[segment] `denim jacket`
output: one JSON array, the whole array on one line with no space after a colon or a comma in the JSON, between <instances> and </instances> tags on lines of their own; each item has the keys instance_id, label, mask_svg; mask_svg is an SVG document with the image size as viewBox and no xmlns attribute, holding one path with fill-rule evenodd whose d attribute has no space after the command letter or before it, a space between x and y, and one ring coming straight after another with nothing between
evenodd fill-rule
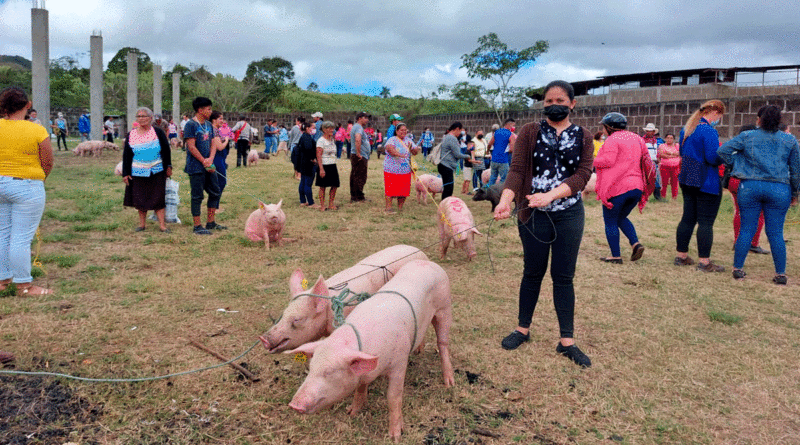
<instances>
[{"instance_id":1,"label":"denim jacket","mask_svg":"<svg viewBox=\"0 0 800 445\"><path fill-rule=\"evenodd\" d=\"M700 122L692 134L684 142L684 129L680 133L681 167L679 177L679 183L685 185L699 188L701 192L717 195L721 194L721 184L717 167L723 162L716 153L719 147L719 139L717 131L711 126L705 118L701 118Z\"/></svg>"},{"instance_id":2,"label":"denim jacket","mask_svg":"<svg viewBox=\"0 0 800 445\"><path fill-rule=\"evenodd\" d=\"M785 183L790 185L792 192L792 196L797 197L800 190L800 151L797 140L792 136L781 131L770 132L759 129L744 132L722 145L718 150L718 154L726 163L733 166L731 176L737 178Z\"/></svg>"}]
</instances>

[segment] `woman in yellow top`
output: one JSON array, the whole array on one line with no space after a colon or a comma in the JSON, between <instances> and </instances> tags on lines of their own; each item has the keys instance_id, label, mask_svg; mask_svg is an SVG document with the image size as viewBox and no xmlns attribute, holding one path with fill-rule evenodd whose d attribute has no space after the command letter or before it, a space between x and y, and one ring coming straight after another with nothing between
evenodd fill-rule
<instances>
[{"instance_id":1,"label":"woman in yellow top","mask_svg":"<svg viewBox=\"0 0 800 445\"><path fill-rule=\"evenodd\" d=\"M13 282L19 295L45 295L53 291L32 284L30 244L41 220L45 204L44 181L53 168L53 157L50 139L45 128L25 119L27 111L31 108L31 103L24 91L16 87L9 87L0 92L0 144L0 291L4 290Z\"/></svg>"}]
</instances>

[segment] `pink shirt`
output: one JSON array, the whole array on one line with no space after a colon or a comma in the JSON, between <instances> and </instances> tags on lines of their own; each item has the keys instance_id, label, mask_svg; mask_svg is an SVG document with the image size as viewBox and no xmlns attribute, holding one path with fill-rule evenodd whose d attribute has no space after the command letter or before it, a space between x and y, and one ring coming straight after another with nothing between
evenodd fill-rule
<instances>
[{"instance_id":1,"label":"pink shirt","mask_svg":"<svg viewBox=\"0 0 800 445\"><path fill-rule=\"evenodd\" d=\"M641 169L641 156L650 156L642 138L631 131L622 130L614 132L608 137L595 158L593 164L596 170L597 176L596 189L597 199L602 201L605 206L609 208L614 206L607 200L635 189L644 191L644 181Z\"/></svg>"},{"instance_id":2,"label":"pink shirt","mask_svg":"<svg viewBox=\"0 0 800 445\"><path fill-rule=\"evenodd\" d=\"M676 155L680 155L679 146L676 142L671 147L665 143L658 146L658 156L660 160L660 165L668 167L679 167L681 162L680 156L672 157L671 158L661 157L661 153L667 153Z\"/></svg>"}]
</instances>

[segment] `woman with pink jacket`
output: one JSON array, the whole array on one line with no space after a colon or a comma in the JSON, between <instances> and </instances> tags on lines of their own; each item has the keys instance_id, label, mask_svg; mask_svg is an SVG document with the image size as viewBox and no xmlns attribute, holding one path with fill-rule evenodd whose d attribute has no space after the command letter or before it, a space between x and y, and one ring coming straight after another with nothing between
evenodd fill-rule
<instances>
[{"instance_id":1,"label":"woman with pink jacket","mask_svg":"<svg viewBox=\"0 0 800 445\"><path fill-rule=\"evenodd\" d=\"M632 247L631 262L641 258L645 249L638 239L635 229L628 216L642 199L645 188L641 165L643 156L650 162L648 151L642 138L636 134L626 130L627 120L621 113L612 112L607 114L601 121L608 136L593 163L597 176L596 189L597 199L602 201L606 236L611 252L611 257L600 257L602 261L615 264L623 264L620 249L620 230L628 239Z\"/></svg>"}]
</instances>

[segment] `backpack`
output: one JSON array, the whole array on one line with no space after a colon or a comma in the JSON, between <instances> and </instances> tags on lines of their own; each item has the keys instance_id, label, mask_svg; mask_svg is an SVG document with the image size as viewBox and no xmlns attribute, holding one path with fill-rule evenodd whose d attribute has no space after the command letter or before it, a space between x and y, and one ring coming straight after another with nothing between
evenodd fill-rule
<instances>
[{"instance_id":1,"label":"backpack","mask_svg":"<svg viewBox=\"0 0 800 445\"><path fill-rule=\"evenodd\" d=\"M427 160L433 164L438 166L441 161L441 143L434 146L431 151L427 158Z\"/></svg>"}]
</instances>

